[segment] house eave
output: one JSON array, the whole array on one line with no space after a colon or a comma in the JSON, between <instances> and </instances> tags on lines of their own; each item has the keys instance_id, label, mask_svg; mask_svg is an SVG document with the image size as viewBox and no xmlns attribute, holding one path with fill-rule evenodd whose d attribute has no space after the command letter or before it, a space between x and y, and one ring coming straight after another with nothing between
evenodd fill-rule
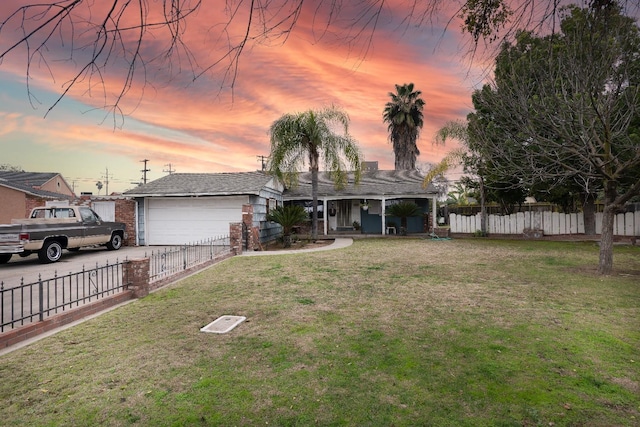
<instances>
[{"instance_id":1,"label":"house eave","mask_svg":"<svg viewBox=\"0 0 640 427\"><path fill-rule=\"evenodd\" d=\"M173 197L205 197L228 196L250 196L259 195L259 192L218 192L214 193L206 192L201 193L189 192L183 192L177 193L173 192L167 193L137 193L127 192L126 195L127 197L138 198Z\"/></svg>"},{"instance_id":2,"label":"house eave","mask_svg":"<svg viewBox=\"0 0 640 427\"><path fill-rule=\"evenodd\" d=\"M330 194L319 194L317 198L322 199L391 199L408 198L429 199L437 197L438 193L379 193L375 194L371 193L367 194L347 194L334 193ZM295 195L283 195L283 201L306 200L311 200L311 195L297 194Z\"/></svg>"}]
</instances>

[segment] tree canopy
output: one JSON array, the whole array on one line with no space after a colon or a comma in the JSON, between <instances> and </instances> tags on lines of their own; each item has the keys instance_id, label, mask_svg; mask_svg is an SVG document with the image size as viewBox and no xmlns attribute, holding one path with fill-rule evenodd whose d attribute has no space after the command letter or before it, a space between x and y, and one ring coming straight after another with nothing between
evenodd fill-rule
<instances>
[{"instance_id":1,"label":"tree canopy","mask_svg":"<svg viewBox=\"0 0 640 427\"><path fill-rule=\"evenodd\" d=\"M424 123L423 120L423 112L425 101L421 98L422 92L418 90L414 90L414 83L409 84L395 85L396 93L390 92L391 101L386 104L383 113L383 120L388 124L389 138L392 144L395 157L395 170L414 170L416 166L416 161L417 157L420 153L416 143Z\"/></svg>"},{"instance_id":2,"label":"tree canopy","mask_svg":"<svg viewBox=\"0 0 640 427\"><path fill-rule=\"evenodd\" d=\"M468 117L469 149L484 162L483 167L493 175L501 177L506 186L531 188L542 183L549 188L569 185L579 187L586 195L602 190L604 205L599 271L605 275L612 270L613 256L612 246L614 214L629 200L640 193L640 135L638 126L640 107L640 32L634 20L624 15L620 6L614 1L593 2L589 8L569 7L563 9L559 33L540 37L527 32L520 33L515 43L505 43L496 60L495 80L472 95L475 111Z\"/></svg>"}]
</instances>

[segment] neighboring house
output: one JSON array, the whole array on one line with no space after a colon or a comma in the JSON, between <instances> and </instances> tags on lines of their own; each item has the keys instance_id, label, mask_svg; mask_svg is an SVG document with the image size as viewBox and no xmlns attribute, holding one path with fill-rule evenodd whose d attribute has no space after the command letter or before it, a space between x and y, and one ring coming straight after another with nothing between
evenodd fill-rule
<instances>
[{"instance_id":1,"label":"neighboring house","mask_svg":"<svg viewBox=\"0 0 640 427\"><path fill-rule=\"evenodd\" d=\"M27 218L32 208L57 201L68 203L76 198L73 191L64 179L59 173L45 173L0 171L0 223L8 223L13 219Z\"/></svg>"},{"instance_id":2,"label":"neighboring house","mask_svg":"<svg viewBox=\"0 0 640 427\"><path fill-rule=\"evenodd\" d=\"M378 234L399 233L400 219L386 216L386 209L392 204L401 201L412 201L422 208L423 216L408 219L407 232L428 232L436 213L435 209L438 192L431 184L424 189L422 185L424 177L417 171L378 170L374 167L362 172L360 184L354 184L353 174L349 175L348 183L343 189L337 188L326 172L319 172L319 190L318 199L321 204L319 208L324 218L322 229L325 235L332 231L355 231L354 222L361 227L361 233ZM299 174L297 187L285 189L283 200L287 202L312 207L311 190L311 172ZM429 224L424 223L430 217Z\"/></svg>"},{"instance_id":3,"label":"neighboring house","mask_svg":"<svg viewBox=\"0 0 640 427\"><path fill-rule=\"evenodd\" d=\"M262 172L242 172L238 173L174 173L126 192L124 196L136 198L138 205L138 217L137 221L138 243L142 245L163 245L182 244L199 241L229 234L229 223L242 223L242 205L249 204L253 206L254 227L258 228L261 240L265 241L274 238L279 229L276 225L266 221L267 212L281 204L283 187L272 177Z\"/></svg>"}]
</instances>

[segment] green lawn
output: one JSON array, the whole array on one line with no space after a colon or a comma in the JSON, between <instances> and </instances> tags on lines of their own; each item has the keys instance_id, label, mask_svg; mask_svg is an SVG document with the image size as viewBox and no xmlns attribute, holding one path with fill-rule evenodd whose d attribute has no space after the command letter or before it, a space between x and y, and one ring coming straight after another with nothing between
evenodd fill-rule
<instances>
[{"instance_id":1,"label":"green lawn","mask_svg":"<svg viewBox=\"0 0 640 427\"><path fill-rule=\"evenodd\" d=\"M199 425L278 426L640 426L640 247L615 247L615 274L605 278L595 274L599 249L592 243L501 241L479 239L440 241L413 239L367 239L341 250L304 254L234 258L139 300L0 358L0 426L20 426L195 426ZM245 315L248 320L226 335L199 333L200 328L223 314Z\"/></svg>"}]
</instances>

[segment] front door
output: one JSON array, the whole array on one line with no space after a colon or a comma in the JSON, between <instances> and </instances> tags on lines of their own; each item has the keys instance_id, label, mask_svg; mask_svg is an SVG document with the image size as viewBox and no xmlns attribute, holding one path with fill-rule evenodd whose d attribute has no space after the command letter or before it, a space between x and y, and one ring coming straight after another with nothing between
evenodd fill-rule
<instances>
[{"instance_id":1,"label":"front door","mask_svg":"<svg viewBox=\"0 0 640 427\"><path fill-rule=\"evenodd\" d=\"M337 223L337 227L352 227L353 224L351 218L351 200L341 200L338 202Z\"/></svg>"}]
</instances>

